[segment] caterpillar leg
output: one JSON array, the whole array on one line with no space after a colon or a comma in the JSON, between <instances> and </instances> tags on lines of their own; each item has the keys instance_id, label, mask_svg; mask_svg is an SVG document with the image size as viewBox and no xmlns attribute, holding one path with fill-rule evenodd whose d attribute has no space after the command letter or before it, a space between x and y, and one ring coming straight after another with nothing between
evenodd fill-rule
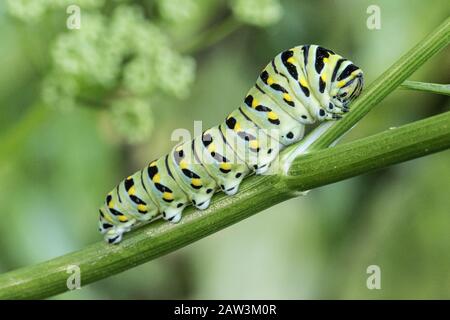
<instances>
[{"instance_id":1,"label":"caterpillar leg","mask_svg":"<svg viewBox=\"0 0 450 320\"><path fill-rule=\"evenodd\" d=\"M172 223L177 223L181 220L182 214L182 209L181 211L179 210L168 209L165 211L163 211L162 216L163 214L163 219L164 219Z\"/></svg>"},{"instance_id":2,"label":"caterpillar leg","mask_svg":"<svg viewBox=\"0 0 450 320\"><path fill-rule=\"evenodd\" d=\"M258 175L264 175L269 169L271 165L271 163L266 163L268 164L264 164L260 166L255 170L255 174Z\"/></svg>"},{"instance_id":3,"label":"caterpillar leg","mask_svg":"<svg viewBox=\"0 0 450 320\"><path fill-rule=\"evenodd\" d=\"M116 227L116 226L111 229L107 231L104 237L106 242L110 244L118 244L122 239L123 233L130 231L130 229L125 229L120 227Z\"/></svg>"},{"instance_id":4,"label":"caterpillar leg","mask_svg":"<svg viewBox=\"0 0 450 320\"><path fill-rule=\"evenodd\" d=\"M333 121L334 120L338 120L342 118L342 115L335 113L327 113L324 119L325 120L329 120Z\"/></svg>"},{"instance_id":5,"label":"caterpillar leg","mask_svg":"<svg viewBox=\"0 0 450 320\"><path fill-rule=\"evenodd\" d=\"M198 203L196 203L194 204L196 208L200 210L204 210L208 208L210 204L211 200L212 199L209 199L202 202Z\"/></svg>"},{"instance_id":6,"label":"caterpillar leg","mask_svg":"<svg viewBox=\"0 0 450 320\"><path fill-rule=\"evenodd\" d=\"M109 216L108 212L104 212L104 208L100 208L99 230L104 236L105 241L110 244L115 244L119 243L122 239L123 233L130 231L131 227L135 222L135 220L129 221L126 225L114 223L113 219Z\"/></svg>"}]
</instances>

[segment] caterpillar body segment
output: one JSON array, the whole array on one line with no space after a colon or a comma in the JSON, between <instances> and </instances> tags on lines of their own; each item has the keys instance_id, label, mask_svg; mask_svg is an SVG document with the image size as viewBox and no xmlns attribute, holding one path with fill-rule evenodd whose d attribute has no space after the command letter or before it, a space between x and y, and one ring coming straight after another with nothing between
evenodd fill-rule
<instances>
[{"instance_id":1,"label":"caterpillar body segment","mask_svg":"<svg viewBox=\"0 0 450 320\"><path fill-rule=\"evenodd\" d=\"M282 72L289 74L288 71L282 63L279 55L269 64L266 67L257 79L256 86L259 90L268 96L284 111L300 123L307 124L311 124L315 122L315 118L311 116L308 106L310 102L303 91L301 90L299 81L291 77L285 76ZM297 75L298 79L306 79L299 67L295 74Z\"/></svg>"},{"instance_id":2,"label":"caterpillar body segment","mask_svg":"<svg viewBox=\"0 0 450 320\"><path fill-rule=\"evenodd\" d=\"M265 129L272 134L277 133L274 137L281 143L286 146L298 141L303 137L304 129L304 125L285 112L275 104L273 100L267 95L252 87L249 92L244 101L244 106L241 107L242 111L256 124L261 128Z\"/></svg>"},{"instance_id":3,"label":"caterpillar body segment","mask_svg":"<svg viewBox=\"0 0 450 320\"><path fill-rule=\"evenodd\" d=\"M191 204L202 210L208 208L213 195L218 189L230 196L236 194L243 179L252 173L261 174L265 173L283 148L303 139L306 125L328 120L339 120L350 108L350 103L361 94L363 83L363 71L348 60L328 49L315 45L302 45L285 51L279 54L264 68L238 108L229 114L222 123L207 130L192 140L184 142L176 146L166 155L152 162L145 168L133 174L118 184L106 197L99 216L99 231L105 235L105 240L109 243L120 243L123 234L132 228L161 214L163 218L173 223L179 223L183 209Z\"/></svg>"},{"instance_id":4,"label":"caterpillar body segment","mask_svg":"<svg viewBox=\"0 0 450 320\"><path fill-rule=\"evenodd\" d=\"M169 167L168 160L168 154L150 163L147 168L147 178L151 186L149 190L151 192L155 195L157 205L164 219L176 223L181 219L181 213L186 206L190 202L187 195L180 187Z\"/></svg>"},{"instance_id":5,"label":"caterpillar body segment","mask_svg":"<svg viewBox=\"0 0 450 320\"><path fill-rule=\"evenodd\" d=\"M147 221L159 214L160 209L154 198L154 194L148 191L144 181L145 173L141 170L126 178L123 182L119 184L118 189L122 199L129 200L126 201L130 215L138 221Z\"/></svg>"},{"instance_id":6,"label":"caterpillar body segment","mask_svg":"<svg viewBox=\"0 0 450 320\"><path fill-rule=\"evenodd\" d=\"M201 137L194 138L196 153L202 156L202 162L209 174L216 182L221 190L228 195L234 195L238 190L239 185L244 177L250 173L250 169L246 163L241 159L239 158L226 140L218 126L216 126L205 131Z\"/></svg>"},{"instance_id":7,"label":"caterpillar body segment","mask_svg":"<svg viewBox=\"0 0 450 320\"><path fill-rule=\"evenodd\" d=\"M173 148L171 152L169 153L171 161L169 161L169 165L176 178L175 180L178 181L180 187L187 195L192 204L201 210L206 209L209 205L210 200L214 193L218 189L218 185L214 179L212 179L200 161L200 157L194 152L194 141L187 141Z\"/></svg>"},{"instance_id":8,"label":"caterpillar body segment","mask_svg":"<svg viewBox=\"0 0 450 320\"><path fill-rule=\"evenodd\" d=\"M247 119L239 109L232 112L227 118L224 125L219 126L225 139L232 147L238 158L244 161L250 169L258 174L266 172L269 167L271 162L275 159L282 147L277 139L271 136L269 130L261 129L257 127L248 119ZM277 131L275 131L272 135L276 135Z\"/></svg>"}]
</instances>

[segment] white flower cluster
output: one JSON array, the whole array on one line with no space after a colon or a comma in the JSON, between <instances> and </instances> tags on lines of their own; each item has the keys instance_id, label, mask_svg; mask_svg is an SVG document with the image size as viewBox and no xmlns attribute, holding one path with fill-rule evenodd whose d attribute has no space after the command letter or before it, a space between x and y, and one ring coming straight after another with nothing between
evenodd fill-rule
<instances>
[{"instance_id":1,"label":"white flower cluster","mask_svg":"<svg viewBox=\"0 0 450 320\"><path fill-rule=\"evenodd\" d=\"M192 57L181 55L170 47L170 39L159 27L144 17L141 8L127 5L118 5L108 18L96 10L83 12L81 28L77 30L68 30L57 37L51 51L53 66L52 70L47 76L42 87L42 96L45 104L65 110L97 100L102 104L106 104L118 130L131 142L137 142L147 138L150 133L152 118L149 101L159 95L172 96L178 98L187 98L195 76L195 62ZM126 97L134 97L125 99L113 94L117 90L126 91ZM120 119L119 115L123 115L122 124L119 125ZM129 111L124 109L129 104ZM112 95L115 99L107 99ZM148 111L143 111L145 105Z\"/></svg>"},{"instance_id":2,"label":"white flower cluster","mask_svg":"<svg viewBox=\"0 0 450 320\"><path fill-rule=\"evenodd\" d=\"M96 85L107 88L114 85L120 71L122 59L122 53L116 48L108 35L109 31L105 19L102 15L93 13L83 13L82 28L79 30L66 32L60 35L57 39L52 50L52 56L54 64L54 69L58 74L66 77L75 79L86 87Z\"/></svg>"},{"instance_id":3,"label":"white flower cluster","mask_svg":"<svg viewBox=\"0 0 450 320\"><path fill-rule=\"evenodd\" d=\"M231 8L235 16L240 20L245 23L261 27L269 26L274 24L280 20L282 16L282 6L278 0L231 0Z\"/></svg>"},{"instance_id":4,"label":"white flower cluster","mask_svg":"<svg viewBox=\"0 0 450 320\"><path fill-rule=\"evenodd\" d=\"M200 10L199 4L203 1L195 0L158 0L156 3L158 7L159 12L162 18L168 21L168 22L177 24L182 23L198 15Z\"/></svg>"},{"instance_id":5,"label":"white flower cluster","mask_svg":"<svg viewBox=\"0 0 450 320\"><path fill-rule=\"evenodd\" d=\"M195 64L191 57L182 56L169 47L169 40L159 28L144 18L139 8L119 5L108 22L101 14L84 13L82 28L74 32L65 33L58 38L52 52L56 70L83 83L84 86L99 86L105 88L111 88L121 84L131 92L140 95L148 94L159 91L182 98L188 95L190 86L194 80ZM119 77L123 71L123 78Z\"/></svg>"}]
</instances>

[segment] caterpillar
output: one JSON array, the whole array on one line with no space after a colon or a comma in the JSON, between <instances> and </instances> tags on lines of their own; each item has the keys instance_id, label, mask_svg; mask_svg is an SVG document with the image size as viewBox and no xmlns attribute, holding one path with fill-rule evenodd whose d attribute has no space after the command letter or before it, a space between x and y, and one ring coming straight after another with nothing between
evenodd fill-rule
<instances>
[{"instance_id":1,"label":"caterpillar","mask_svg":"<svg viewBox=\"0 0 450 320\"><path fill-rule=\"evenodd\" d=\"M123 233L161 214L164 219L172 223L179 223L183 209L190 204L201 210L208 208L211 198L216 191L221 190L229 196L236 194L243 179L253 173L264 174L282 149L302 139L304 135L305 126L317 122L340 119L349 110L350 104L361 93L363 86L363 71L350 61L328 49L315 45L301 45L280 53L264 68L238 108L230 113L222 123L207 130L192 140L183 142L177 145L166 155L149 163L147 167L131 175L121 182L107 195L104 203L100 209L99 228L108 243L115 244L121 242Z\"/></svg>"}]
</instances>

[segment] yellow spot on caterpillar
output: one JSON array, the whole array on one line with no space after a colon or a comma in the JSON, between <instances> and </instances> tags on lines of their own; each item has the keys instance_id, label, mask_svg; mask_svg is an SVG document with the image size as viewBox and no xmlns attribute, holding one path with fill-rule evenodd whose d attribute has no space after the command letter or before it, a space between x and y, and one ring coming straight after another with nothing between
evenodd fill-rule
<instances>
[{"instance_id":1,"label":"yellow spot on caterpillar","mask_svg":"<svg viewBox=\"0 0 450 320\"><path fill-rule=\"evenodd\" d=\"M322 81L325 82L326 82L327 77L325 73L321 75Z\"/></svg>"},{"instance_id":2,"label":"yellow spot on caterpillar","mask_svg":"<svg viewBox=\"0 0 450 320\"><path fill-rule=\"evenodd\" d=\"M213 152L215 152L216 148L214 144L215 143L211 143L208 147L209 148L207 148L210 153Z\"/></svg>"},{"instance_id":3,"label":"yellow spot on caterpillar","mask_svg":"<svg viewBox=\"0 0 450 320\"><path fill-rule=\"evenodd\" d=\"M132 176L128 176L127 179L127 180L131 180L132 178Z\"/></svg>"},{"instance_id":4,"label":"yellow spot on caterpillar","mask_svg":"<svg viewBox=\"0 0 450 320\"><path fill-rule=\"evenodd\" d=\"M156 174L155 174L152 180L154 183L159 183L160 181L160 174L158 173Z\"/></svg>"},{"instance_id":5,"label":"yellow spot on caterpillar","mask_svg":"<svg viewBox=\"0 0 450 320\"><path fill-rule=\"evenodd\" d=\"M128 194L131 195L135 195L136 190L135 187L136 186L132 186L128 191Z\"/></svg>"},{"instance_id":6,"label":"yellow spot on caterpillar","mask_svg":"<svg viewBox=\"0 0 450 320\"><path fill-rule=\"evenodd\" d=\"M269 112L268 113L268 117L270 120L274 120L278 119L278 117L276 113L272 111L271 111Z\"/></svg>"},{"instance_id":7,"label":"yellow spot on caterpillar","mask_svg":"<svg viewBox=\"0 0 450 320\"><path fill-rule=\"evenodd\" d=\"M252 107L255 108L259 105L258 101L255 99L253 99L252 103Z\"/></svg>"},{"instance_id":8,"label":"yellow spot on caterpillar","mask_svg":"<svg viewBox=\"0 0 450 320\"><path fill-rule=\"evenodd\" d=\"M186 169L188 166L187 161L186 163L186 159L185 161L184 159L180 161L180 168L182 169Z\"/></svg>"},{"instance_id":9,"label":"yellow spot on caterpillar","mask_svg":"<svg viewBox=\"0 0 450 320\"><path fill-rule=\"evenodd\" d=\"M147 211L147 206L142 204L141 204L137 205L137 207L138 211L142 211L141 212Z\"/></svg>"},{"instance_id":10,"label":"yellow spot on caterpillar","mask_svg":"<svg viewBox=\"0 0 450 320\"><path fill-rule=\"evenodd\" d=\"M121 214L118 218L120 222L127 222L128 220L126 216L122 215Z\"/></svg>"},{"instance_id":11,"label":"yellow spot on caterpillar","mask_svg":"<svg viewBox=\"0 0 450 320\"><path fill-rule=\"evenodd\" d=\"M250 148L257 149L259 144L258 145L258 141L256 140L251 140L249 143Z\"/></svg>"},{"instance_id":12,"label":"yellow spot on caterpillar","mask_svg":"<svg viewBox=\"0 0 450 320\"><path fill-rule=\"evenodd\" d=\"M241 130L241 128L238 122L236 122L234 129L236 132L242 131Z\"/></svg>"},{"instance_id":13,"label":"yellow spot on caterpillar","mask_svg":"<svg viewBox=\"0 0 450 320\"><path fill-rule=\"evenodd\" d=\"M283 99L287 100L288 101L292 101L292 97L287 93L284 93L283 95Z\"/></svg>"},{"instance_id":14,"label":"yellow spot on caterpillar","mask_svg":"<svg viewBox=\"0 0 450 320\"><path fill-rule=\"evenodd\" d=\"M272 85L274 82L273 78L272 77L268 77L267 81L268 85Z\"/></svg>"},{"instance_id":15,"label":"yellow spot on caterpillar","mask_svg":"<svg viewBox=\"0 0 450 320\"><path fill-rule=\"evenodd\" d=\"M191 180L191 184L197 187L201 186L202 185L201 180L201 179L196 178L192 178Z\"/></svg>"},{"instance_id":16,"label":"yellow spot on caterpillar","mask_svg":"<svg viewBox=\"0 0 450 320\"><path fill-rule=\"evenodd\" d=\"M344 86L346 82L343 80L342 80L338 82L337 85L339 88L343 87Z\"/></svg>"},{"instance_id":17,"label":"yellow spot on caterpillar","mask_svg":"<svg viewBox=\"0 0 450 320\"><path fill-rule=\"evenodd\" d=\"M302 77L301 79L300 77L300 81L299 81L302 86L308 88L308 84L306 80L304 80L306 79Z\"/></svg>"},{"instance_id":18,"label":"yellow spot on caterpillar","mask_svg":"<svg viewBox=\"0 0 450 320\"><path fill-rule=\"evenodd\" d=\"M325 57L324 59L323 57L323 62L326 63L330 62L329 61L329 59Z\"/></svg>"},{"instance_id":19,"label":"yellow spot on caterpillar","mask_svg":"<svg viewBox=\"0 0 450 320\"><path fill-rule=\"evenodd\" d=\"M287 59L287 62L291 64L295 64L296 62L296 60L292 57L291 57Z\"/></svg>"},{"instance_id":20,"label":"yellow spot on caterpillar","mask_svg":"<svg viewBox=\"0 0 450 320\"><path fill-rule=\"evenodd\" d=\"M175 150L177 151L177 152L182 150L182 146L181 145L177 147L176 148Z\"/></svg>"},{"instance_id":21,"label":"yellow spot on caterpillar","mask_svg":"<svg viewBox=\"0 0 450 320\"><path fill-rule=\"evenodd\" d=\"M226 162L222 162L220 165L220 169L221 168L224 170L230 170L231 168L231 164Z\"/></svg>"},{"instance_id":22,"label":"yellow spot on caterpillar","mask_svg":"<svg viewBox=\"0 0 450 320\"><path fill-rule=\"evenodd\" d=\"M351 75L352 77L356 77L360 72L359 70L356 70L352 72Z\"/></svg>"},{"instance_id":23,"label":"yellow spot on caterpillar","mask_svg":"<svg viewBox=\"0 0 450 320\"><path fill-rule=\"evenodd\" d=\"M162 196L164 198L162 199L169 200L173 200L173 194L168 192L164 192Z\"/></svg>"},{"instance_id":24,"label":"yellow spot on caterpillar","mask_svg":"<svg viewBox=\"0 0 450 320\"><path fill-rule=\"evenodd\" d=\"M156 161L154 161L150 163L149 166L154 167L152 166L156 166Z\"/></svg>"},{"instance_id":25,"label":"yellow spot on caterpillar","mask_svg":"<svg viewBox=\"0 0 450 320\"><path fill-rule=\"evenodd\" d=\"M114 203L112 199L108 204L109 209L110 208L114 208Z\"/></svg>"}]
</instances>

